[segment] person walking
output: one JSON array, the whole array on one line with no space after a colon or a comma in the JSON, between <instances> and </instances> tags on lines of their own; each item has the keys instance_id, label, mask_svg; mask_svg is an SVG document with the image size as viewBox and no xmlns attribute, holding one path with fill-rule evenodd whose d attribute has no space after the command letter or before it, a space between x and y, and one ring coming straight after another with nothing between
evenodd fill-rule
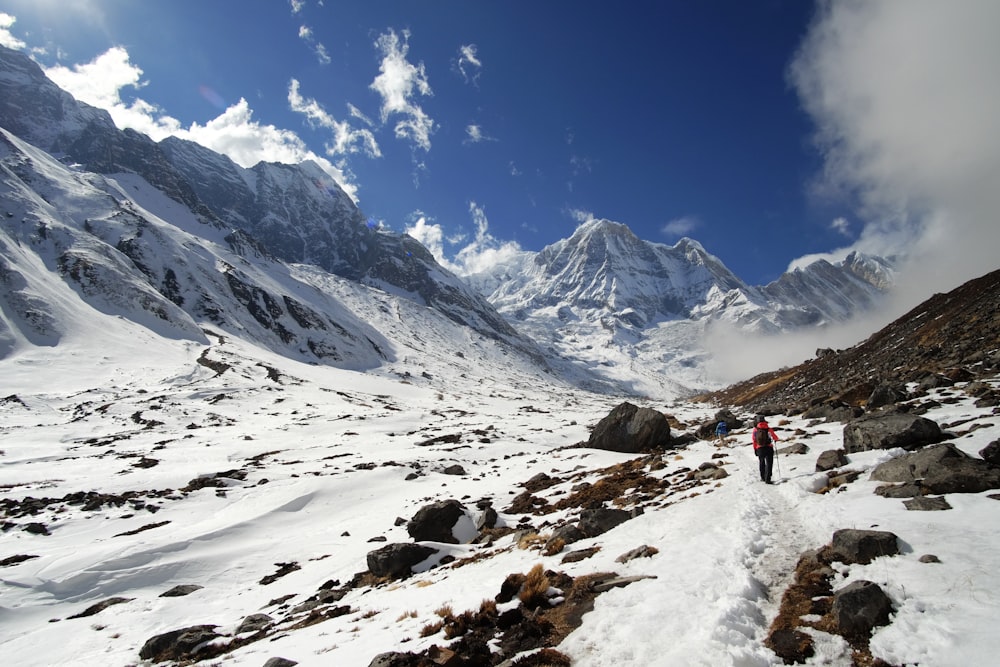
<instances>
[{"instance_id":1,"label":"person walking","mask_svg":"<svg viewBox=\"0 0 1000 667\"><path fill-rule=\"evenodd\" d=\"M718 422L717 427L716 425L715 433L719 446L723 446L726 445L727 441L726 439L728 435L728 427L727 422L723 420Z\"/></svg>"},{"instance_id":2,"label":"person walking","mask_svg":"<svg viewBox=\"0 0 1000 667\"><path fill-rule=\"evenodd\" d=\"M755 453L758 457L761 480L767 484L771 484L772 469L774 460L774 443L780 439L762 416L752 431L752 440Z\"/></svg>"}]
</instances>

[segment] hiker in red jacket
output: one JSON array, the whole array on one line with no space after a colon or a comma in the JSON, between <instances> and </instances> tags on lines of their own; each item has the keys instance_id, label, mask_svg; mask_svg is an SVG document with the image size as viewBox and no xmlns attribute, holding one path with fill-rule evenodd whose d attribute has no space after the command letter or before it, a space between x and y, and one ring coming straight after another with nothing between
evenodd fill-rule
<instances>
[{"instance_id":1,"label":"hiker in red jacket","mask_svg":"<svg viewBox=\"0 0 1000 667\"><path fill-rule=\"evenodd\" d=\"M768 484L772 484L771 479L774 454L774 448L773 443L780 439L762 416L752 431L752 438L754 450L759 460L759 467L761 480Z\"/></svg>"}]
</instances>

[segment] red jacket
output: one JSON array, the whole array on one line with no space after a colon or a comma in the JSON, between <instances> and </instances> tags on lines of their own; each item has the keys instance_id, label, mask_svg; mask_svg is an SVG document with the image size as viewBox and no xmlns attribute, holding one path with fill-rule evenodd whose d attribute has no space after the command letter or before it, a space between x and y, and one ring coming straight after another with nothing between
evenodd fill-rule
<instances>
[{"instance_id":1,"label":"red jacket","mask_svg":"<svg viewBox=\"0 0 1000 667\"><path fill-rule=\"evenodd\" d=\"M757 429L766 429L771 437L772 442L777 442L779 439L774 430L768 425L766 421L760 421L751 432L752 442L755 451L760 448L753 436Z\"/></svg>"}]
</instances>

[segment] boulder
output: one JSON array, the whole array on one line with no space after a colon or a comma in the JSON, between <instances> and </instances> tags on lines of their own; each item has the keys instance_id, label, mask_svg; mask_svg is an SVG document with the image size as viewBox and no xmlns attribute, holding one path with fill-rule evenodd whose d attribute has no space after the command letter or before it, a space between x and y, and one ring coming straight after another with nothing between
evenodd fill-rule
<instances>
[{"instance_id":1,"label":"boulder","mask_svg":"<svg viewBox=\"0 0 1000 667\"><path fill-rule=\"evenodd\" d=\"M273 625L274 619L269 615L261 613L246 616L236 630L236 634L241 634L249 632L254 633Z\"/></svg>"},{"instance_id":2,"label":"boulder","mask_svg":"<svg viewBox=\"0 0 1000 667\"><path fill-rule=\"evenodd\" d=\"M825 555L828 560L842 562L846 564L868 564L877 557L899 555L898 538L894 533L883 531L862 530L854 529L843 529L835 532Z\"/></svg>"},{"instance_id":3,"label":"boulder","mask_svg":"<svg viewBox=\"0 0 1000 667\"><path fill-rule=\"evenodd\" d=\"M776 449L776 454L783 455L803 455L809 453L809 447L803 443L794 443L780 449Z\"/></svg>"},{"instance_id":4,"label":"boulder","mask_svg":"<svg viewBox=\"0 0 1000 667\"><path fill-rule=\"evenodd\" d=\"M852 583L834 594L830 615L838 634L847 638L868 638L875 627L887 625L892 611L892 601L878 585L872 582L861 580Z\"/></svg>"},{"instance_id":5,"label":"boulder","mask_svg":"<svg viewBox=\"0 0 1000 667\"><path fill-rule=\"evenodd\" d=\"M147 640L140 650L140 658L157 662L172 660L177 661L191 659L202 645L221 636L214 631L215 625L197 625L157 635Z\"/></svg>"},{"instance_id":6,"label":"boulder","mask_svg":"<svg viewBox=\"0 0 1000 667\"><path fill-rule=\"evenodd\" d=\"M412 567L418 564L439 551L429 546L412 543L394 543L368 553L367 558L367 565L372 574L379 577L403 578L412 574Z\"/></svg>"},{"instance_id":7,"label":"boulder","mask_svg":"<svg viewBox=\"0 0 1000 667\"><path fill-rule=\"evenodd\" d=\"M984 449L980 450L979 454L984 460L993 465L1000 466L1000 440L995 440L987 445Z\"/></svg>"},{"instance_id":8,"label":"boulder","mask_svg":"<svg viewBox=\"0 0 1000 667\"><path fill-rule=\"evenodd\" d=\"M973 458L949 443L943 443L900 456L877 466L871 473L871 479L877 481L904 483L920 482L924 494L967 493L977 493L986 490L1000 488L1000 469L981 459Z\"/></svg>"},{"instance_id":9,"label":"boulder","mask_svg":"<svg viewBox=\"0 0 1000 667\"><path fill-rule=\"evenodd\" d=\"M624 510L604 508L597 509L586 509L581 512L578 528L586 537L594 537L605 533L637 515L637 513Z\"/></svg>"},{"instance_id":10,"label":"boulder","mask_svg":"<svg viewBox=\"0 0 1000 667\"><path fill-rule=\"evenodd\" d=\"M903 503L906 509L912 511L935 511L950 510L952 508L945 498L941 497L917 496L910 500L907 500Z\"/></svg>"},{"instance_id":11,"label":"boulder","mask_svg":"<svg viewBox=\"0 0 1000 667\"><path fill-rule=\"evenodd\" d=\"M450 499L422 507L407 524L407 532L415 541L430 541L450 543L454 544L459 542L454 533L454 529L459 520L468 515L466 508L458 500Z\"/></svg>"},{"instance_id":12,"label":"boulder","mask_svg":"<svg viewBox=\"0 0 1000 667\"><path fill-rule=\"evenodd\" d=\"M627 402L623 402L613 409L611 413L600 421L591 434L587 446L592 448L625 453L636 453L653 449L662 449L670 445L671 439L669 423L663 414L650 408L641 408Z\"/></svg>"},{"instance_id":13,"label":"boulder","mask_svg":"<svg viewBox=\"0 0 1000 667\"><path fill-rule=\"evenodd\" d=\"M817 460L815 468L816 472L823 472L835 469L847 465L848 461L845 451L841 449L835 450L828 450L821 453Z\"/></svg>"},{"instance_id":14,"label":"boulder","mask_svg":"<svg viewBox=\"0 0 1000 667\"><path fill-rule=\"evenodd\" d=\"M848 454L869 450L899 447L906 449L914 449L941 441L944 437L937 423L924 417L902 413L865 415L844 425L843 440L845 449Z\"/></svg>"},{"instance_id":15,"label":"boulder","mask_svg":"<svg viewBox=\"0 0 1000 667\"><path fill-rule=\"evenodd\" d=\"M267 660L262 667L293 667L298 664L298 662L280 657L272 657Z\"/></svg>"},{"instance_id":16,"label":"boulder","mask_svg":"<svg viewBox=\"0 0 1000 667\"><path fill-rule=\"evenodd\" d=\"M906 398L906 394L904 390L892 384L879 384L872 392L866 402L866 406L868 410L873 410L898 403Z\"/></svg>"}]
</instances>

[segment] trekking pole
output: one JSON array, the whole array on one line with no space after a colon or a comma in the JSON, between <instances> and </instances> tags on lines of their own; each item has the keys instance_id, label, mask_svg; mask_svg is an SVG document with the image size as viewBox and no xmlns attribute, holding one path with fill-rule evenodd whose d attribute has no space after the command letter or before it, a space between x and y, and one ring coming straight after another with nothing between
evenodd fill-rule
<instances>
[{"instance_id":1,"label":"trekking pole","mask_svg":"<svg viewBox=\"0 0 1000 667\"><path fill-rule=\"evenodd\" d=\"M780 469L779 456L777 448L775 448L774 456L775 470L776 470L778 479L781 481L782 477Z\"/></svg>"}]
</instances>

